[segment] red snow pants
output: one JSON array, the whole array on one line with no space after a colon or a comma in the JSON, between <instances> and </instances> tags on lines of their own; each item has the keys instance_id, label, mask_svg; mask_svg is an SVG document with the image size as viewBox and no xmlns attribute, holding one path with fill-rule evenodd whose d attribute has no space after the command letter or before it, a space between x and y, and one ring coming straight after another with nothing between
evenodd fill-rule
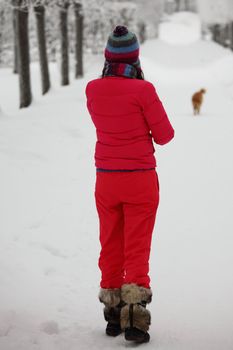
<instances>
[{"instance_id":1,"label":"red snow pants","mask_svg":"<svg viewBox=\"0 0 233 350\"><path fill-rule=\"evenodd\" d=\"M119 288L125 283L135 283L140 286L150 288L149 263L152 236L159 200L159 182L157 173L155 169L126 172L96 172L95 195L96 206L99 218L99 237L101 248L98 263L102 276L100 283L100 287L105 288Z\"/></svg>"}]
</instances>

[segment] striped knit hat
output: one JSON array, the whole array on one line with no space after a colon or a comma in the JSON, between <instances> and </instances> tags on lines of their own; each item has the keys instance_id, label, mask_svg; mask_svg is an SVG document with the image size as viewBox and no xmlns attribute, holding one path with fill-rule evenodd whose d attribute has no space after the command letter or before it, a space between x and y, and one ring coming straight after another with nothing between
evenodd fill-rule
<instances>
[{"instance_id":1,"label":"striped knit hat","mask_svg":"<svg viewBox=\"0 0 233 350\"><path fill-rule=\"evenodd\" d=\"M106 60L112 62L116 62L133 63L137 61L139 56L139 44L136 35L128 30L126 26L116 26L113 32L109 35L106 48L105 49L105 56Z\"/></svg>"},{"instance_id":2,"label":"striped knit hat","mask_svg":"<svg viewBox=\"0 0 233 350\"><path fill-rule=\"evenodd\" d=\"M121 72L124 71L124 75L135 76L137 75L137 72L141 73L141 67L139 57L139 43L137 38L135 34L131 32L124 26L116 26L113 32L109 35L108 39L107 44L104 51L105 59L105 69L106 75L111 74L115 74L116 70Z\"/></svg>"}]
</instances>

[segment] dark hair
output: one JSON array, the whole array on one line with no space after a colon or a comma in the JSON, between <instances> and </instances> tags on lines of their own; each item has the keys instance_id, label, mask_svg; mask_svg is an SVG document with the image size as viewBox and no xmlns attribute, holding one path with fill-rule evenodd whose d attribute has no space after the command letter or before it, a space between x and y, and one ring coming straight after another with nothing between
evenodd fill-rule
<instances>
[{"instance_id":1,"label":"dark hair","mask_svg":"<svg viewBox=\"0 0 233 350\"><path fill-rule=\"evenodd\" d=\"M137 73L137 77L136 78L141 80L145 80L144 72L141 70L141 71Z\"/></svg>"},{"instance_id":2,"label":"dark hair","mask_svg":"<svg viewBox=\"0 0 233 350\"><path fill-rule=\"evenodd\" d=\"M137 74L136 79L145 80L145 78L144 74L142 70L138 71L140 70L137 70ZM100 77L100 78L104 78L105 74L104 76L105 70L105 66L102 71L102 73Z\"/></svg>"}]
</instances>

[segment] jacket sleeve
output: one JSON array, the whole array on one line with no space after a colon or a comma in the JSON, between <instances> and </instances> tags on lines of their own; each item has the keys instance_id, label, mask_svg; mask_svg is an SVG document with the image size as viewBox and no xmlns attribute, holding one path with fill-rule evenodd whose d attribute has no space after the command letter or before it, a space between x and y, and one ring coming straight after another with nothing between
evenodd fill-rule
<instances>
[{"instance_id":1,"label":"jacket sleeve","mask_svg":"<svg viewBox=\"0 0 233 350\"><path fill-rule=\"evenodd\" d=\"M155 143L161 145L168 143L174 136L174 130L169 120L163 105L158 96L155 88L153 84L147 81L147 85L144 88L140 95L141 102L143 114L150 129Z\"/></svg>"}]
</instances>

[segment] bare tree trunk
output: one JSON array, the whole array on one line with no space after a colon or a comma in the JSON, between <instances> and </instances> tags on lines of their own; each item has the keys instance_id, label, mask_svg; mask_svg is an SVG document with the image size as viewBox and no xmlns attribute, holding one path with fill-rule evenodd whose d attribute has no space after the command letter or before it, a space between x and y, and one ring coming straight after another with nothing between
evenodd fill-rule
<instances>
[{"instance_id":1,"label":"bare tree trunk","mask_svg":"<svg viewBox=\"0 0 233 350\"><path fill-rule=\"evenodd\" d=\"M220 28L220 34L219 41L220 45L221 45L225 47L227 46L227 40L228 34L227 29L227 25L225 24L226 25L221 25Z\"/></svg>"},{"instance_id":2,"label":"bare tree trunk","mask_svg":"<svg viewBox=\"0 0 233 350\"><path fill-rule=\"evenodd\" d=\"M60 25L61 45L61 85L69 85L69 62L68 41L68 33L67 20L68 14L69 2L68 1L64 1L63 5L61 6L59 15L60 17Z\"/></svg>"},{"instance_id":3,"label":"bare tree trunk","mask_svg":"<svg viewBox=\"0 0 233 350\"><path fill-rule=\"evenodd\" d=\"M139 42L141 43L144 43L146 39L146 27L145 22L141 21L139 22L138 23L139 38Z\"/></svg>"},{"instance_id":4,"label":"bare tree trunk","mask_svg":"<svg viewBox=\"0 0 233 350\"><path fill-rule=\"evenodd\" d=\"M76 35L75 52L75 62L76 60L75 69L75 76L76 78L84 76L83 75L83 19L82 6L79 2L74 4L75 16L75 31Z\"/></svg>"},{"instance_id":5,"label":"bare tree trunk","mask_svg":"<svg viewBox=\"0 0 233 350\"><path fill-rule=\"evenodd\" d=\"M13 27L14 43L14 60L13 73L17 74L18 72L18 56L17 39L17 32L16 28L17 24L17 11L14 7L12 12L13 20Z\"/></svg>"},{"instance_id":6,"label":"bare tree trunk","mask_svg":"<svg viewBox=\"0 0 233 350\"><path fill-rule=\"evenodd\" d=\"M2 33L5 23L5 18L4 7L1 9L0 7L0 65L2 62L2 58L1 60L3 48L3 33Z\"/></svg>"},{"instance_id":7,"label":"bare tree trunk","mask_svg":"<svg viewBox=\"0 0 233 350\"><path fill-rule=\"evenodd\" d=\"M38 43L39 53L40 62L41 78L42 94L45 94L50 88L50 80L48 64L47 51L46 45L45 26L45 10L44 6L40 5L36 6L34 6L34 11L36 16L37 32Z\"/></svg>"},{"instance_id":8,"label":"bare tree trunk","mask_svg":"<svg viewBox=\"0 0 233 350\"><path fill-rule=\"evenodd\" d=\"M231 41L231 27L230 23L226 23L228 24L225 24L224 31L224 47L230 47Z\"/></svg>"},{"instance_id":9,"label":"bare tree trunk","mask_svg":"<svg viewBox=\"0 0 233 350\"><path fill-rule=\"evenodd\" d=\"M176 0L177 5L176 9L177 7L177 11L181 11L182 9L182 7L181 0Z\"/></svg>"},{"instance_id":10,"label":"bare tree trunk","mask_svg":"<svg viewBox=\"0 0 233 350\"><path fill-rule=\"evenodd\" d=\"M230 35L231 41L230 46L233 51L233 20L230 25L231 26L230 29Z\"/></svg>"},{"instance_id":11,"label":"bare tree trunk","mask_svg":"<svg viewBox=\"0 0 233 350\"><path fill-rule=\"evenodd\" d=\"M185 11L191 11L191 5L189 0L186 0L185 3Z\"/></svg>"},{"instance_id":12,"label":"bare tree trunk","mask_svg":"<svg viewBox=\"0 0 233 350\"><path fill-rule=\"evenodd\" d=\"M195 2L194 1L186 0L175 0L176 6L176 11L192 11L196 10Z\"/></svg>"},{"instance_id":13,"label":"bare tree trunk","mask_svg":"<svg viewBox=\"0 0 233 350\"><path fill-rule=\"evenodd\" d=\"M220 42L220 25L218 24L214 24L212 27L213 36L213 40L218 43Z\"/></svg>"},{"instance_id":14,"label":"bare tree trunk","mask_svg":"<svg viewBox=\"0 0 233 350\"><path fill-rule=\"evenodd\" d=\"M29 49L28 26L28 6L22 6L23 0L16 0L15 2L17 7L16 26L17 37L18 57L19 82L20 84L20 108L26 107L30 105L32 100L31 86L30 75L30 60Z\"/></svg>"}]
</instances>

